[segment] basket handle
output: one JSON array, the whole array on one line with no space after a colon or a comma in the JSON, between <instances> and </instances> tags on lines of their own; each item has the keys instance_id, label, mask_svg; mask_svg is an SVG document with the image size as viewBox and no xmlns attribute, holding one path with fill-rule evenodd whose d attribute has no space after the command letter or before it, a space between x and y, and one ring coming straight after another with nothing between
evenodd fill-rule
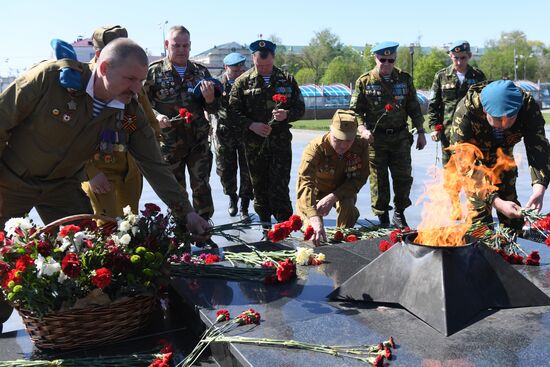
<instances>
[{"instance_id":1,"label":"basket handle","mask_svg":"<svg viewBox=\"0 0 550 367\"><path fill-rule=\"evenodd\" d=\"M33 234L30 238L33 238L41 234L66 223L76 221L88 219L92 220L93 219L103 220L107 224L113 224L117 222L116 219L108 216L97 214L77 214L58 219L48 224Z\"/></svg>"}]
</instances>

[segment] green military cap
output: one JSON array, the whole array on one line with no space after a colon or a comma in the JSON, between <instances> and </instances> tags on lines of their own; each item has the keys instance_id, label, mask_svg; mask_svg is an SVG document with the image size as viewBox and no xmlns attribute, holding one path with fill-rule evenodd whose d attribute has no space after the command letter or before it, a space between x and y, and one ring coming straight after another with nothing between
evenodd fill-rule
<instances>
[{"instance_id":1,"label":"green military cap","mask_svg":"<svg viewBox=\"0 0 550 367\"><path fill-rule=\"evenodd\" d=\"M94 31L92 38L93 45L96 49L100 50L104 48L107 44L115 39L120 38L128 38L128 33L126 29L118 25L112 25L110 26L104 26L99 28Z\"/></svg>"},{"instance_id":2,"label":"green military cap","mask_svg":"<svg viewBox=\"0 0 550 367\"><path fill-rule=\"evenodd\" d=\"M338 109L335 113L332 119L331 129L333 136L340 140L353 140L356 136L358 125L355 113L350 110L344 110Z\"/></svg>"}]
</instances>

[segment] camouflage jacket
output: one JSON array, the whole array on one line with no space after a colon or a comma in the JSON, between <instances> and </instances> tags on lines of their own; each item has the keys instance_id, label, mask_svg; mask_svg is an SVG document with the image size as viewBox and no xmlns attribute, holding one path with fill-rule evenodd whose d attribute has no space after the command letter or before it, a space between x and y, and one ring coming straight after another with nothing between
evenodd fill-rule
<instances>
[{"instance_id":1,"label":"camouflage jacket","mask_svg":"<svg viewBox=\"0 0 550 367\"><path fill-rule=\"evenodd\" d=\"M317 215L316 205L318 200L322 199L319 194L326 195L332 192L340 200L347 199L357 194L365 184L369 175L368 152L368 142L364 139L356 138L349 150L340 158L330 143L330 133L313 139L304 150L300 167L298 172L297 187L297 200L305 210L303 214L310 218Z\"/></svg>"},{"instance_id":2,"label":"camouflage jacket","mask_svg":"<svg viewBox=\"0 0 550 367\"><path fill-rule=\"evenodd\" d=\"M385 104L392 104L393 110L389 112L379 122L376 128L391 129L395 129L402 128L407 122L407 118L410 117L414 127L423 131L423 117L411 76L407 73L395 68L393 70L391 75L390 82L386 82L379 74L378 70L375 68L370 71L360 76L356 82L355 87L350 103L350 109L354 110L357 115L359 123L372 130L377 121L385 113Z\"/></svg>"},{"instance_id":3,"label":"camouflage jacket","mask_svg":"<svg viewBox=\"0 0 550 367\"><path fill-rule=\"evenodd\" d=\"M471 85L484 81L486 78L482 71L469 65L466 72L464 81L461 86L453 65L451 65L436 72L431 89L431 96L428 108L429 127L433 130L436 124L443 124L448 130L452 123L453 117L457 104L466 94Z\"/></svg>"},{"instance_id":4,"label":"camouflage jacket","mask_svg":"<svg viewBox=\"0 0 550 367\"><path fill-rule=\"evenodd\" d=\"M538 105L531 95L522 91L523 95L523 105L519 111L515 124L504 132L503 143L499 144L494 135L493 128L487 121L480 99L480 92L489 82L482 82L471 87L464 98L458 103L451 130L451 144L467 142L479 147L484 155L484 159L481 163L489 167L493 166L496 160L496 151L498 147L502 148L505 154L513 157L513 148L523 137L531 176L532 184L541 184L547 187L550 181L550 145L545 135L545 122Z\"/></svg>"},{"instance_id":5,"label":"camouflage jacket","mask_svg":"<svg viewBox=\"0 0 550 367\"><path fill-rule=\"evenodd\" d=\"M276 105L272 98L276 94L284 94L287 98L287 102L278 107L288 111L288 116L286 120L277 123L277 126L290 128L292 125L288 124L301 118L305 111L305 107L304 100L297 83L291 75L274 66L269 83L266 85L263 78L257 71L255 67L253 67L241 75L235 82L231 91L229 102L229 107L236 116L236 122L241 126L237 127L246 130L254 122L261 122L268 123L272 118L272 111ZM276 134L278 129L274 129L272 134Z\"/></svg>"},{"instance_id":6,"label":"camouflage jacket","mask_svg":"<svg viewBox=\"0 0 550 367\"><path fill-rule=\"evenodd\" d=\"M163 114L171 118L177 116L180 108L187 108L193 115L193 123L199 122L208 123L204 115L204 110L210 113L216 112L219 107L219 98L216 98L212 104L205 104L204 99L195 97L193 93L194 88L198 82L211 76L207 68L199 64L188 61L186 70L183 81L167 57L150 64L147 79L145 86L148 96L153 108L157 114Z\"/></svg>"},{"instance_id":7,"label":"camouflage jacket","mask_svg":"<svg viewBox=\"0 0 550 367\"><path fill-rule=\"evenodd\" d=\"M218 129L222 125L226 126L229 125L227 120L231 118L229 108L229 101L230 93L232 88L232 84L228 81L226 73L224 73L217 78L223 85L223 93L220 99L220 107L214 115L216 119L218 124Z\"/></svg>"}]
</instances>

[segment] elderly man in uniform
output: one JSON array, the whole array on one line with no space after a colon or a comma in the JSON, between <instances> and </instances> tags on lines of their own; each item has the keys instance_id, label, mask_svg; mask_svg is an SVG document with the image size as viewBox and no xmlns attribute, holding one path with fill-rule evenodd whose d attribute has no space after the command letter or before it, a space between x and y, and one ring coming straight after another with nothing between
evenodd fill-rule
<instances>
[{"instance_id":1,"label":"elderly man in uniform","mask_svg":"<svg viewBox=\"0 0 550 367\"><path fill-rule=\"evenodd\" d=\"M272 214L278 222L286 221L293 213L289 192L290 170L292 160L290 123L301 118L305 110L304 101L297 83L291 75L274 66L275 43L265 40L257 40L250 45L254 66L236 80L230 95L230 107L245 133L245 150L254 192L254 208L263 223L271 223ZM272 101L275 95L280 98L279 102Z\"/></svg>"},{"instance_id":2,"label":"elderly man in uniform","mask_svg":"<svg viewBox=\"0 0 550 367\"><path fill-rule=\"evenodd\" d=\"M382 227L389 227L390 190L388 170L392 173L395 211L393 217L393 224L401 228L408 227L404 213L405 209L411 205L410 192L412 186L411 147L414 139L407 127L407 120L409 116L418 134L416 149L423 149L426 144L423 122L423 118L411 75L394 67L397 55L396 51L399 45L395 42L383 42L372 48L376 65L374 69L360 76L356 83L349 107L358 115L359 126L358 130L362 138L367 139L371 144L369 151L371 199L372 210L378 217Z\"/></svg>"},{"instance_id":3,"label":"elderly man in uniform","mask_svg":"<svg viewBox=\"0 0 550 367\"><path fill-rule=\"evenodd\" d=\"M546 189L550 181L550 146L545 134L544 126L545 122L538 104L530 94L524 92L508 80L500 80L489 83L483 82L471 87L464 98L458 104L451 129L451 149L455 143L470 143L479 148L484 155L477 163L487 167L494 167L497 160L497 149L501 148L504 154L513 162L513 148L523 137L532 183L532 194L526 203L526 207L541 210ZM517 167L501 172L499 183L495 183L498 189L484 198L474 193L467 193L477 215L473 220L492 224L492 208L496 208L499 221L505 225L519 232L525 222L521 216L515 185L517 174ZM455 162L459 167L461 162Z\"/></svg>"},{"instance_id":4,"label":"elderly man in uniform","mask_svg":"<svg viewBox=\"0 0 550 367\"><path fill-rule=\"evenodd\" d=\"M161 127L162 138L161 149L165 158L181 186L186 188L186 182L185 171L188 170L193 199L193 205L196 211L206 219L212 218L214 210L211 189L209 182L213 156L210 146L210 124L206 117L204 112L215 113L219 107L219 98L216 98L214 84L207 68L199 64L189 61L191 43L189 30L182 26L174 26L169 29L165 45L168 52L167 57L151 64L149 68L146 85L148 95ZM179 118L182 107L186 109L193 116L186 118ZM194 89L200 92L198 98L194 93Z\"/></svg>"},{"instance_id":5,"label":"elderly man in uniform","mask_svg":"<svg viewBox=\"0 0 550 367\"><path fill-rule=\"evenodd\" d=\"M248 219L249 215L248 210L250 201L253 197L253 191L250 179L248 167L245 154L245 148L242 137L242 130L235 127L236 123L228 123L230 119L235 118L231 113L229 106L229 95L236 78L240 76L244 71L245 56L235 52L227 55L223 60L225 72L218 79L222 84L224 88L219 111L215 114L211 116L217 121L216 132L216 160L217 174L219 175L223 188L224 194L229 196L230 200L228 210L230 216L236 216L238 209L238 199L241 199L240 211L242 220ZM240 188L237 196L237 171L239 168Z\"/></svg>"},{"instance_id":6,"label":"elderly man in uniform","mask_svg":"<svg viewBox=\"0 0 550 367\"><path fill-rule=\"evenodd\" d=\"M45 223L73 214L93 212L89 200L81 188L81 179L84 175L84 165L95 153L103 157L110 154L114 144L121 150L128 149L154 190L165 203L175 209L175 214L186 221L188 229L193 233L202 234L208 227L208 223L194 212L187 197L162 159L153 130L134 96L140 91L147 74L147 56L143 49L129 39L117 39L104 48L93 70L90 65L67 59L43 62L35 66L18 78L0 94L0 222L2 226L9 218L23 216L34 207ZM80 89L65 88L60 81L60 74L65 67L80 72Z\"/></svg>"},{"instance_id":7,"label":"elderly man in uniform","mask_svg":"<svg viewBox=\"0 0 550 367\"><path fill-rule=\"evenodd\" d=\"M452 64L436 73L432 84L431 97L428 107L429 126L432 130L431 139L436 142L441 140L442 150L442 162L444 167L449 160L450 154L448 150L450 136L450 131L454 113L458 103L465 95L471 85L484 81L486 78L482 71L469 65L472 54L470 50L470 45L467 41L461 40L453 43L450 47L448 51Z\"/></svg>"},{"instance_id":8,"label":"elderly man in uniform","mask_svg":"<svg viewBox=\"0 0 550 367\"><path fill-rule=\"evenodd\" d=\"M368 142L364 139L356 139L357 123L354 111L337 110L333 117L330 132L311 141L304 151L298 174L297 187L297 210L306 225L308 221L314 231L312 239L314 245L318 246L321 241L326 241L326 235L322 218L335 206L337 211L337 226L344 228L353 227L359 217L359 211L356 207L357 194L367 181L369 173L368 156Z\"/></svg>"},{"instance_id":9,"label":"elderly man in uniform","mask_svg":"<svg viewBox=\"0 0 550 367\"><path fill-rule=\"evenodd\" d=\"M133 211L137 212L142 189L143 180L135 162L128 151L118 151L114 150L111 155L105 156L97 155L86 164L85 172L89 181L83 182L82 187L90 199L94 212L112 217L118 217L123 215L123 208L129 205ZM92 40L95 51L95 56L90 63L95 65L103 48L114 39L128 37L127 30L119 25L100 27L93 32ZM160 128L147 97L142 89L138 95L138 100L157 136L160 135Z\"/></svg>"}]
</instances>

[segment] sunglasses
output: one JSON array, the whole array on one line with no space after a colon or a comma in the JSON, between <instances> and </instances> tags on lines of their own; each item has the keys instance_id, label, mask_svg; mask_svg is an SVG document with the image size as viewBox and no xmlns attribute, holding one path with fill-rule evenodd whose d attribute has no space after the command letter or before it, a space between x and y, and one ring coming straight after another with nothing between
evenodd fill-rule
<instances>
[{"instance_id":1,"label":"sunglasses","mask_svg":"<svg viewBox=\"0 0 550 367\"><path fill-rule=\"evenodd\" d=\"M378 59L381 63L385 63L387 62L391 64L393 64L395 61L395 59L391 59L382 58Z\"/></svg>"},{"instance_id":2,"label":"sunglasses","mask_svg":"<svg viewBox=\"0 0 550 367\"><path fill-rule=\"evenodd\" d=\"M466 60L467 58L467 56L463 56L457 57L453 56L452 58L456 60Z\"/></svg>"}]
</instances>

